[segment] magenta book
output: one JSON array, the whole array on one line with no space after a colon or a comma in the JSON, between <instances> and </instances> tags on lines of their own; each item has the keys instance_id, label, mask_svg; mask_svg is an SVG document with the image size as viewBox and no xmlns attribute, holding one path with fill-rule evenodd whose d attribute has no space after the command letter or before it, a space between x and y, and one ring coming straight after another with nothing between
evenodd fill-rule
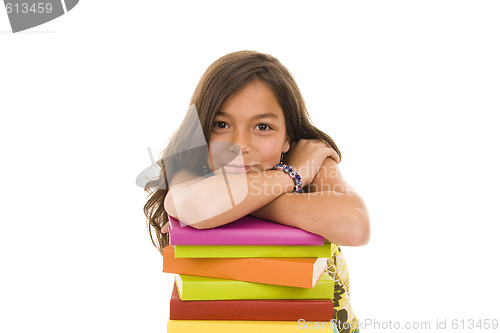
<instances>
[{"instance_id":1,"label":"magenta book","mask_svg":"<svg viewBox=\"0 0 500 333\"><path fill-rule=\"evenodd\" d=\"M312 246L316 245L320 246L324 245L324 237L296 228L269 221L247 216L225 225L209 229L196 229L181 223L173 217L169 216L170 224L169 222L170 245L307 245Z\"/></svg>"}]
</instances>

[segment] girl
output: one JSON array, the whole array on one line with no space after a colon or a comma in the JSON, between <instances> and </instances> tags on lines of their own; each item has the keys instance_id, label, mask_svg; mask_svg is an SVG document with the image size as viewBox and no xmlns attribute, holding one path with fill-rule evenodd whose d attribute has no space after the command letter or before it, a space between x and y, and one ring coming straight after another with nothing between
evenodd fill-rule
<instances>
[{"instance_id":1,"label":"girl","mask_svg":"<svg viewBox=\"0 0 500 333\"><path fill-rule=\"evenodd\" d=\"M363 200L344 180L337 165L341 159L341 154L334 141L311 123L301 94L291 74L277 59L269 55L251 51L241 51L226 55L214 62L203 75L191 100L208 148L185 149L186 143L195 140L193 116L187 116L162 153L158 163L163 171L159 179L148 184L145 189L150 195L144 208L152 241L160 251L168 244L167 213L197 228L210 228L226 224L246 215L250 215L306 230L322 236L332 243L332 255L328 263L328 273L335 281L334 317L340 332L356 332L358 323L349 303L349 277L339 245L359 246L368 243L370 231L368 212ZM220 199L228 196L229 190L231 199L230 205ZM155 229L157 243L153 238L151 228ZM225 156L221 151L233 153Z\"/></svg>"}]
</instances>

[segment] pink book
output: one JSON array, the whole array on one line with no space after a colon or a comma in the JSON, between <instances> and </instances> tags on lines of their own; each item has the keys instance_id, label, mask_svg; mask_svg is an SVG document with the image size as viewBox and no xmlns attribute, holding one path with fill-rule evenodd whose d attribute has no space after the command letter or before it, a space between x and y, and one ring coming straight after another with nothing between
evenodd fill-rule
<instances>
[{"instance_id":1,"label":"pink book","mask_svg":"<svg viewBox=\"0 0 500 333\"><path fill-rule=\"evenodd\" d=\"M170 224L169 222L170 242L171 245L297 245L320 246L324 245L324 237L300 229L269 221L248 216L243 217L233 222L215 228L207 229L195 229L169 216Z\"/></svg>"}]
</instances>

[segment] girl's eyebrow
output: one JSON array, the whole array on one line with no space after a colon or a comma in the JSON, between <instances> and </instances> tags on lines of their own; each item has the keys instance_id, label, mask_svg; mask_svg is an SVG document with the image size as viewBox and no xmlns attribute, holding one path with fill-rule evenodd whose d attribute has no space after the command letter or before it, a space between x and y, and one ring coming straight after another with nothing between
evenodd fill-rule
<instances>
[{"instance_id":1,"label":"girl's eyebrow","mask_svg":"<svg viewBox=\"0 0 500 333\"><path fill-rule=\"evenodd\" d=\"M251 119L257 119L268 118L279 119L279 117L274 113L262 113L264 114L259 114L252 117ZM218 116L224 116L230 118L232 117L227 113L222 111L220 111L215 115Z\"/></svg>"}]
</instances>

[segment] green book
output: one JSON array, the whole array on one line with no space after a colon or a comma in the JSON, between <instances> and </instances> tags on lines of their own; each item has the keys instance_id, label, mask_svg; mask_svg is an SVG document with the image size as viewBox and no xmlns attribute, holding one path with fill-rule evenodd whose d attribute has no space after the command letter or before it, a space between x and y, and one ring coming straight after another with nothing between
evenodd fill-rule
<instances>
[{"instance_id":1,"label":"green book","mask_svg":"<svg viewBox=\"0 0 500 333\"><path fill-rule=\"evenodd\" d=\"M326 242L321 246L283 245L223 245L174 245L175 258L245 258L268 257L325 257L329 258L331 255L331 244Z\"/></svg>"},{"instance_id":2,"label":"green book","mask_svg":"<svg viewBox=\"0 0 500 333\"><path fill-rule=\"evenodd\" d=\"M196 276L184 275L175 274L175 279L179 296L182 301L191 300L241 300L264 299L333 299L334 293L334 281L325 271L314 288L304 288L248 282L235 280L220 279Z\"/></svg>"}]
</instances>

